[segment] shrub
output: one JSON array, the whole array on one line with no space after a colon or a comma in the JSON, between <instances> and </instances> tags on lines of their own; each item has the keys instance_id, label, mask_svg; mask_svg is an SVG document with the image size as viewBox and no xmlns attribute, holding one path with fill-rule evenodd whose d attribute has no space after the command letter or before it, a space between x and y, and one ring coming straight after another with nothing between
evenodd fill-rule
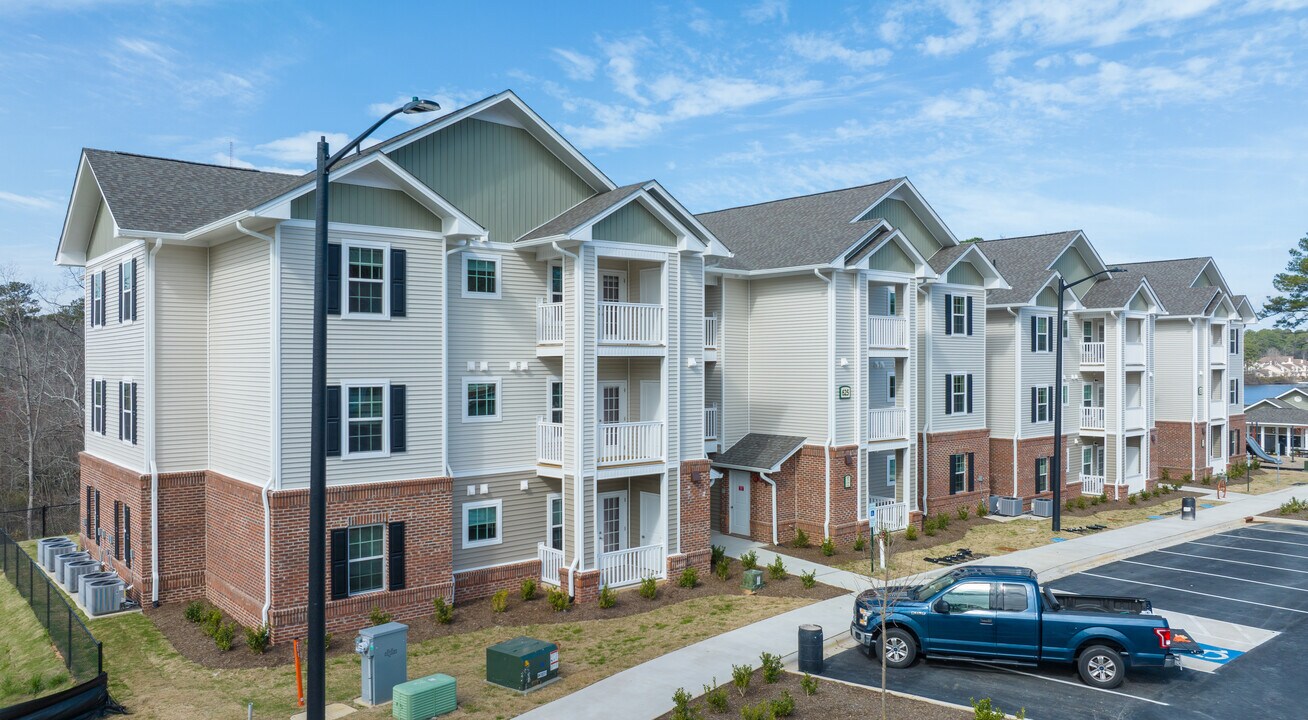
<instances>
[{"instance_id":1,"label":"shrub","mask_svg":"<svg viewBox=\"0 0 1308 720\"><path fill-rule=\"evenodd\" d=\"M935 524L929 520L924 523L924 532L926 536L931 537L935 536L937 532Z\"/></svg>"},{"instance_id":2,"label":"shrub","mask_svg":"<svg viewBox=\"0 0 1308 720\"><path fill-rule=\"evenodd\" d=\"M1138 501L1137 497L1134 495L1128 495L1128 503L1131 505L1136 505Z\"/></svg>"},{"instance_id":3,"label":"shrub","mask_svg":"<svg viewBox=\"0 0 1308 720\"><path fill-rule=\"evenodd\" d=\"M1069 498L1065 501L1064 508L1065 510L1071 512L1075 507L1075 502L1073 498Z\"/></svg>"},{"instance_id":4,"label":"shrub","mask_svg":"<svg viewBox=\"0 0 1308 720\"><path fill-rule=\"evenodd\" d=\"M1146 490L1141 490L1139 493L1140 500L1143 501L1148 500L1150 496L1149 492Z\"/></svg>"},{"instance_id":5,"label":"shrub","mask_svg":"<svg viewBox=\"0 0 1308 720\"><path fill-rule=\"evenodd\" d=\"M810 546L810 542L806 533L801 528L796 528L794 539L792 541L791 546L797 548L806 548Z\"/></svg>"},{"instance_id":6,"label":"shrub","mask_svg":"<svg viewBox=\"0 0 1308 720\"><path fill-rule=\"evenodd\" d=\"M648 577L641 580L638 592L641 597L650 600L656 599L658 590L656 579L652 577Z\"/></svg>"},{"instance_id":7,"label":"shrub","mask_svg":"<svg viewBox=\"0 0 1308 720\"><path fill-rule=\"evenodd\" d=\"M742 568L746 570L757 569L758 562L757 561L757 555L754 550L750 550L741 556L741 560Z\"/></svg>"},{"instance_id":8,"label":"shrub","mask_svg":"<svg viewBox=\"0 0 1308 720\"><path fill-rule=\"evenodd\" d=\"M787 574L785 566L781 556L777 555L772 563L768 565L769 576L775 580L781 580L786 578Z\"/></svg>"},{"instance_id":9,"label":"shrub","mask_svg":"<svg viewBox=\"0 0 1308 720\"><path fill-rule=\"evenodd\" d=\"M977 508L976 506L975 514L978 518L982 518L988 516L988 509L985 502L983 501L978 503Z\"/></svg>"},{"instance_id":10,"label":"shrub","mask_svg":"<svg viewBox=\"0 0 1308 720\"><path fill-rule=\"evenodd\" d=\"M324 651L330 650L332 646L332 633L329 632L324 634Z\"/></svg>"},{"instance_id":11,"label":"shrub","mask_svg":"<svg viewBox=\"0 0 1308 720\"><path fill-rule=\"evenodd\" d=\"M690 705L691 697L689 693L683 688L679 688L673 693L674 708L671 714L672 720L693 720L699 717L698 710Z\"/></svg>"},{"instance_id":12,"label":"shrub","mask_svg":"<svg viewBox=\"0 0 1308 720\"><path fill-rule=\"evenodd\" d=\"M1308 510L1308 503L1293 496L1290 500L1282 504L1279 508L1279 514L1284 515L1296 514Z\"/></svg>"},{"instance_id":13,"label":"shrub","mask_svg":"<svg viewBox=\"0 0 1308 720\"><path fill-rule=\"evenodd\" d=\"M795 709L795 700L787 690L783 690L780 697L772 701L771 706L772 716L775 718L788 717L792 715Z\"/></svg>"},{"instance_id":14,"label":"shrub","mask_svg":"<svg viewBox=\"0 0 1308 720\"><path fill-rule=\"evenodd\" d=\"M800 576L802 586L806 589L810 589L814 587L816 583L815 575L815 571L802 572Z\"/></svg>"},{"instance_id":15,"label":"shrub","mask_svg":"<svg viewBox=\"0 0 1308 720\"><path fill-rule=\"evenodd\" d=\"M741 716L742 720L773 720L773 710L771 702L765 700L754 706L745 705L741 709Z\"/></svg>"},{"instance_id":16,"label":"shrub","mask_svg":"<svg viewBox=\"0 0 1308 720\"><path fill-rule=\"evenodd\" d=\"M732 683L741 697L743 697L748 689L752 677L753 667L747 664L745 665L733 665L732 672Z\"/></svg>"},{"instance_id":17,"label":"shrub","mask_svg":"<svg viewBox=\"0 0 1308 720\"><path fill-rule=\"evenodd\" d=\"M434 601L434 613L436 622L440 624L451 624L454 618L454 609L452 604L446 603L445 599L441 596L437 596Z\"/></svg>"},{"instance_id":18,"label":"shrub","mask_svg":"<svg viewBox=\"0 0 1308 720\"><path fill-rule=\"evenodd\" d=\"M616 593L605 584L601 588L599 595L598 602L600 608L603 609L613 608L616 604Z\"/></svg>"},{"instance_id":19,"label":"shrub","mask_svg":"<svg viewBox=\"0 0 1308 720\"><path fill-rule=\"evenodd\" d=\"M779 656L767 652L763 652L760 657L763 678L766 683L771 684L775 683L781 678L783 670L782 660Z\"/></svg>"},{"instance_id":20,"label":"shrub","mask_svg":"<svg viewBox=\"0 0 1308 720\"><path fill-rule=\"evenodd\" d=\"M270 643L270 628L265 624L258 626L259 627L245 629L245 639L247 647L255 654L263 654L267 649Z\"/></svg>"},{"instance_id":21,"label":"shrub","mask_svg":"<svg viewBox=\"0 0 1308 720\"><path fill-rule=\"evenodd\" d=\"M853 550L856 552L862 552L866 547L866 540L860 533L857 534L853 544Z\"/></svg>"},{"instance_id":22,"label":"shrub","mask_svg":"<svg viewBox=\"0 0 1308 720\"><path fill-rule=\"evenodd\" d=\"M696 568L692 567L686 567L681 573L678 580L678 585L683 588L692 589L698 585L698 572Z\"/></svg>"},{"instance_id":23,"label":"shrub","mask_svg":"<svg viewBox=\"0 0 1308 720\"><path fill-rule=\"evenodd\" d=\"M1087 509L1088 505L1087 499L1083 496L1076 497L1076 507L1079 509Z\"/></svg>"},{"instance_id":24,"label":"shrub","mask_svg":"<svg viewBox=\"0 0 1308 720\"><path fill-rule=\"evenodd\" d=\"M916 527L910 524L905 531L905 539L909 541L917 541L918 535Z\"/></svg>"},{"instance_id":25,"label":"shrub","mask_svg":"<svg viewBox=\"0 0 1308 720\"><path fill-rule=\"evenodd\" d=\"M566 591L552 588L547 591L547 602L552 609L556 612L562 612L567 610L571 600Z\"/></svg>"},{"instance_id":26,"label":"shrub","mask_svg":"<svg viewBox=\"0 0 1308 720\"><path fill-rule=\"evenodd\" d=\"M936 516L936 522L938 529L943 530L948 528L950 521L949 517L946 513L941 513Z\"/></svg>"},{"instance_id":27,"label":"shrub","mask_svg":"<svg viewBox=\"0 0 1308 720\"><path fill-rule=\"evenodd\" d=\"M1170 483L1171 478L1170 475L1170 471L1165 468L1160 471L1159 480L1163 483Z\"/></svg>"},{"instance_id":28,"label":"shrub","mask_svg":"<svg viewBox=\"0 0 1308 720\"><path fill-rule=\"evenodd\" d=\"M820 547L822 554L827 557L830 557L834 555L836 551L836 546L834 540L829 537L825 538Z\"/></svg>"},{"instance_id":29,"label":"shrub","mask_svg":"<svg viewBox=\"0 0 1308 720\"><path fill-rule=\"evenodd\" d=\"M533 600L535 598L537 589L537 584L535 580L531 578L524 578L520 585L520 596L522 600L527 601Z\"/></svg>"},{"instance_id":30,"label":"shrub","mask_svg":"<svg viewBox=\"0 0 1308 720\"><path fill-rule=\"evenodd\" d=\"M728 580L730 576L730 559L724 558L715 566L714 571L717 577L724 582Z\"/></svg>"},{"instance_id":31,"label":"shrub","mask_svg":"<svg viewBox=\"0 0 1308 720\"><path fill-rule=\"evenodd\" d=\"M726 559L725 550L725 546L711 545L711 566L715 568L719 563Z\"/></svg>"},{"instance_id":32,"label":"shrub","mask_svg":"<svg viewBox=\"0 0 1308 720\"><path fill-rule=\"evenodd\" d=\"M384 610L379 606L374 606L369 615L369 620L372 626L381 625L392 621L392 616L390 613Z\"/></svg>"},{"instance_id":33,"label":"shrub","mask_svg":"<svg viewBox=\"0 0 1308 720\"><path fill-rule=\"evenodd\" d=\"M213 638L221 627L222 619L222 612L216 608L210 608L205 613L202 622L202 627L206 635Z\"/></svg>"},{"instance_id":34,"label":"shrub","mask_svg":"<svg viewBox=\"0 0 1308 720\"><path fill-rule=\"evenodd\" d=\"M728 696L725 687L717 687L717 682L715 677L713 680L713 687L708 686L704 686L704 692L703 697L706 704L713 713L724 713L728 708Z\"/></svg>"},{"instance_id":35,"label":"shrub","mask_svg":"<svg viewBox=\"0 0 1308 720\"><path fill-rule=\"evenodd\" d=\"M1100 503L1107 503L1109 499L1106 492L1101 492L1098 498Z\"/></svg>"},{"instance_id":36,"label":"shrub","mask_svg":"<svg viewBox=\"0 0 1308 720\"><path fill-rule=\"evenodd\" d=\"M969 516L969 509L965 506L963 506L958 508L956 513L958 520L962 521L966 521Z\"/></svg>"},{"instance_id":37,"label":"shrub","mask_svg":"<svg viewBox=\"0 0 1308 720\"><path fill-rule=\"evenodd\" d=\"M819 681L810 674L805 673L800 682L801 687L807 696L811 696L817 693Z\"/></svg>"},{"instance_id":38,"label":"shrub","mask_svg":"<svg viewBox=\"0 0 1308 720\"><path fill-rule=\"evenodd\" d=\"M974 720L1004 720L1008 717L1003 711L993 705L990 698L984 698L980 700L971 699L971 704L974 711ZM1014 716L1019 720L1024 720L1025 716L1024 709L1022 709Z\"/></svg>"},{"instance_id":39,"label":"shrub","mask_svg":"<svg viewBox=\"0 0 1308 720\"><path fill-rule=\"evenodd\" d=\"M491 596L491 607L493 612L498 613L503 613L507 611L508 607L508 590L499 590Z\"/></svg>"},{"instance_id":40,"label":"shrub","mask_svg":"<svg viewBox=\"0 0 1308 720\"><path fill-rule=\"evenodd\" d=\"M237 625L231 621L227 623L221 623L213 637L216 646L220 651L225 652L231 649L237 630Z\"/></svg>"},{"instance_id":41,"label":"shrub","mask_svg":"<svg viewBox=\"0 0 1308 720\"><path fill-rule=\"evenodd\" d=\"M1192 473L1185 473L1182 477L1182 485L1188 485L1192 480Z\"/></svg>"},{"instance_id":42,"label":"shrub","mask_svg":"<svg viewBox=\"0 0 1308 720\"><path fill-rule=\"evenodd\" d=\"M187 604L184 614L185 619L193 623L199 623L205 618L205 604L201 601L196 600Z\"/></svg>"}]
</instances>

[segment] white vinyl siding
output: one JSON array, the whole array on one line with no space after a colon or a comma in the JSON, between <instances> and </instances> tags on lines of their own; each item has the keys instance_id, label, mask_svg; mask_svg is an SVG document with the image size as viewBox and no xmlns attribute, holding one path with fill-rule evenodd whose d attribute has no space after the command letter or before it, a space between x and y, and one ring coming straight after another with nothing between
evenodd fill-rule
<instances>
[{"instance_id":1,"label":"white vinyl siding","mask_svg":"<svg viewBox=\"0 0 1308 720\"><path fill-rule=\"evenodd\" d=\"M721 283L723 300L722 345L718 352L718 365L721 370L723 406L721 410L722 434L721 440L723 449L727 449L750 431L750 384L751 340L749 315L751 300L751 282L744 280L722 278Z\"/></svg>"},{"instance_id":2,"label":"white vinyl siding","mask_svg":"<svg viewBox=\"0 0 1308 720\"><path fill-rule=\"evenodd\" d=\"M924 392L923 400L930 408L933 433L982 428L986 426L986 317L985 292L982 288L944 287L935 285L930 288L932 318L930 323L931 363L932 386L929 395ZM973 297L973 334L944 334L943 318L944 298L946 294L957 297L968 296ZM945 393L943 383L945 375L964 375L973 374L973 411L969 413L957 413L945 414ZM927 368L920 365L919 378L926 378Z\"/></svg>"},{"instance_id":3,"label":"white vinyl siding","mask_svg":"<svg viewBox=\"0 0 1308 720\"><path fill-rule=\"evenodd\" d=\"M669 410L664 416L678 424L669 431L679 432L680 440L679 453L677 448L669 448L668 460L705 458L703 443L703 409L705 402L706 365L703 359L704 333L704 308L703 259L688 255L677 257L680 268L679 290L677 296L681 301L668 310L677 317L682 330L678 348L669 348L669 357L673 359L669 365L670 375L679 380L676 402L679 412L675 415ZM696 367L689 367L684 359L678 362L676 358L695 358ZM665 406L673 399L665 398ZM666 388L665 393L674 389Z\"/></svg>"},{"instance_id":4,"label":"white vinyl siding","mask_svg":"<svg viewBox=\"0 0 1308 720\"><path fill-rule=\"evenodd\" d=\"M1014 416L1017 411L1015 401L1017 375L1014 330L1017 324L1006 310L994 310L987 313L986 353L987 397L986 409L987 421L992 437L1011 438L1015 430Z\"/></svg>"},{"instance_id":5,"label":"white vinyl siding","mask_svg":"<svg viewBox=\"0 0 1308 720\"><path fill-rule=\"evenodd\" d=\"M146 472L142 442L132 445L119 441L119 404L118 384L123 377L137 378L139 395L138 410L144 410L144 399L148 391L143 382L145 375L145 326L153 309L148 307L143 284L150 281L145 270L145 251L143 242L125 244L120 251L101 258L99 263L86 267L86 309L90 310L91 276L101 271L105 273L105 307L103 313L106 322L103 326L90 327L90 312L85 314L84 326L85 348L84 387L89 389L91 377L105 378L107 385L106 431L104 435L91 431L90 403L84 403L84 442L87 453L137 472ZM120 295L116 292L119 264L136 258L138 270L138 323L117 323ZM142 412L138 420L138 438L144 438L146 418Z\"/></svg>"},{"instance_id":6,"label":"white vinyl siding","mask_svg":"<svg viewBox=\"0 0 1308 720\"><path fill-rule=\"evenodd\" d=\"M827 439L827 404L831 399L828 390L827 335L827 283L809 274L751 281L750 343L749 360L750 431L804 436L819 444ZM764 378L788 378L786 383L766 382Z\"/></svg>"},{"instance_id":7,"label":"white vinyl siding","mask_svg":"<svg viewBox=\"0 0 1308 720\"><path fill-rule=\"evenodd\" d=\"M154 269L160 281L156 284L157 310L155 369L156 396L155 409L159 430L156 441L157 464L160 472L174 472L204 469L208 463L208 445L209 393L207 384L208 352L208 249L166 244L154 258ZM139 297L145 297L145 274L138 279Z\"/></svg>"},{"instance_id":8,"label":"white vinyl siding","mask_svg":"<svg viewBox=\"0 0 1308 720\"><path fill-rule=\"evenodd\" d=\"M265 240L245 237L210 248L209 257L209 310L210 444L209 467L223 475L247 482L261 484L266 482L271 472L271 450L274 433L271 423L270 314L271 310L270 247ZM307 363L309 354L307 346L303 352Z\"/></svg>"},{"instance_id":9,"label":"white vinyl siding","mask_svg":"<svg viewBox=\"0 0 1308 720\"><path fill-rule=\"evenodd\" d=\"M859 302L859 274L855 272L833 272L832 276L835 295L835 359L832 364L832 381L825 394L829 402L834 402L835 416L835 442L842 445L859 443L862 417L866 415L867 407L856 393L860 387L859 374L864 373L866 349L860 352L860 324L867 325L867 301ZM837 391L842 385L851 388L850 400L837 400ZM848 364L841 366L838 358L845 358ZM811 350L825 351L824 347ZM861 388L865 394L868 388Z\"/></svg>"},{"instance_id":10,"label":"white vinyl siding","mask_svg":"<svg viewBox=\"0 0 1308 720\"><path fill-rule=\"evenodd\" d=\"M1038 415L1034 420L1031 406L1033 389L1039 394L1055 384L1055 355L1052 343L1056 342L1055 333L1047 332L1050 351L1043 351L1039 331L1048 328L1052 328L1052 318L1045 312L1023 308L1015 320L1021 338L1016 348L1021 355L1020 361L1021 373L1020 382L1017 386L1021 411L1018 418L1020 422L1020 438L1051 437L1053 405L1048 406L1046 415ZM1068 354L1065 346L1064 371L1079 369L1079 357ZM1070 417L1065 418L1064 432L1073 432L1079 428L1079 416L1074 420ZM1037 333L1033 339L1032 329L1034 319ZM1019 472L1030 472L1024 468L1019 468Z\"/></svg>"},{"instance_id":11,"label":"white vinyl siding","mask_svg":"<svg viewBox=\"0 0 1308 720\"><path fill-rule=\"evenodd\" d=\"M546 527L547 497L551 494L562 494L563 481L538 477L532 472L469 477L456 477L453 484L453 565L455 572L507 563L535 560L537 544L546 541ZM499 542L464 548L463 540L466 536L462 506L466 503L484 502L492 499L499 503L498 515L500 524ZM575 528L572 524L565 495L563 506L563 542L565 551L571 552L575 544ZM473 488L473 495L468 495L468 488ZM521 489L525 480L528 489Z\"/></svg>"},{"instance_id":12,"label":"white vinyl siding","mask_svg":"<svg viewBox=\"0 0 1308 720\"><path fill-rule=\"evenodd\" d=\"M1161 320L1155 324L1155 338L1157 350L1155 357L1155 398L1157 419L1167 421L1190 421L1193 416L1195 398L1206 401L1208 394L1197 395L1195 362L1196 352L1195 329L1188 320Z\"/></svg>"}]
</instances>

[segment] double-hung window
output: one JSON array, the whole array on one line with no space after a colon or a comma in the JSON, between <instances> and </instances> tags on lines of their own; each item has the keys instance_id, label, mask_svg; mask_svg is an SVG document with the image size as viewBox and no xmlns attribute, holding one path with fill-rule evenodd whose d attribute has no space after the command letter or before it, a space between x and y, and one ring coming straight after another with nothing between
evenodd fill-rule
<instances>
[{"instance_id":1,"label":"double-hung window","mask_svg":"<svg viewBox=\"0 0 1308 720\"><path fill-rule=\"evenodd\" d=\"M388 313L386 288L387 272L387 247L357 244L345 244L344 249L346 254L347 272L345 315L384 317Z\"/></svg>"},{"instance_id":2,"label":"double-hung window","mask_svg":"<svg viewBox=\"0 0 1308 720\"><path fill-rule=\"evenodd\" d=\"M1093 323L1089 320L1084 320L1082 330L1082 341L1088 343L1094 341L1093 328Z\"/></svg>"},{"instance_id":3,"label":"double-hung window","mask_svg":"<svg viewBox=\"0 0 1308 720\"><path fill-rule=\"evenodd\" d=\"M894 316L897 314L897 296L895 288L888 288L888 316Z\"/></svg>"},{"instance_id":4,"label":"double-hung window","mask_svg":"<svg viewBox=\"0 0 1308 720\"><path fill-rule=\"evenodd\" d=\"M888 395L888 399L895 400L897 396L897 381L895 372L893 370L888 373L888 384L887 389Z\"/></svg>"},{"instance_id":5,"label":"double-hung window","mask_svg":"<svg viewBox=\"0 0 1308 720\"><path fill-rule=\"evenodd\" d=\"M92 327L105 324L105 274L103 270L91 274L90 317L90 323Z\"/></svg>"},{"instance_id":6,"label":"double-hung window","mask_svg":"<svg viewBox=\"0 0 1308 720\"><path fill-rule=\"evenodd\" d=\"M462 547L466 549L502 543L501 529L502 500L490 500L469 502L462 504L463 528L463 536Z\"/></svg>"},{"instance_id":7,"label":"double-hung window","mask_svg":"<svg viewBox=\"0 0 1308 720\"><path fill-rule=\"evenodd\" d=\"M560 303L564 302L563 293L564 277L562 264L556 261L549 264L549 302L554 303Z\"/></svg>"},{"instance_id":8,"label":"double-hung window","mask_svg":"<svg viewBox=\"0 0 1308 720\"><path fill-rule=\"evenodd\" d=\"M500 404L500 392L501 380L497 377L465 377L463 381L464 393L463 422L496 422L501 419Z\"/></svg>"},{"instance_id":9,"label":"double-hung window","mask_svg":"<svg viewBox=\"0 0 1308 720\"><path fill-rule=\"evenodd\" d=\"M119 310L118 319L120 323L133 321L136 317L136 280L135 276L136 266L135 258L119 265Z\"/></svg>"},{"instance_id":10,"label":"double-hung window","mask_svg":"<svg viewBox=\"0 0 1308 720\"><path fill-rule=\"evenodd\" d=\"M345 402L346 434L345 455L382 454L386 452L386 425L387 387L386 383L359 383L357 384L345 384Z\"/></svg>"},{"instance_id":11,"label":"double-hung window","mask_svg":"<svg viewBox=\"0 0 1308 720\"><path fill-rule=\"evenodd\" d=\"M951 300L950 319L952 334L959 335L967 334L967 296L953 296Z\"/></svg>"},{"instance_id":12,"label":"double-hung window","mask_svg":"<svg viewBox=\"0 0 1308 720\"><path fill-rule=\"evenodd\" d=\"M349 594L353 595L381 590L384 586L384 526L380 524L352 527L348 528L348 572Z\"/></svg>"},{"instance_id":13,"label":"double-hung window","mask_svg":"<svg viewBox=\"0 0 1308 720\"><path fill-rule=\"evenodd\" d=\"M1094 451L1092 446L1087 445L1082 447L1081 452L1081 476L1091 476L1095 475L1094 468Z\"/></svg>"},{"instance_id":14,"label":"double-hung window","mask_svg":"<svg viewBox=\"0 0 1308 720\"><path fill-rule=\"evenodd\" d=\"M1063 406L1067 406L1069 402L1069 389L1067 381L1065 380L1061 388L1061 402Z\"/></svg>"},{"instance_id":15,"label":"double-hung window","mask_svg":"<svg viewBox=\"0 0 1308 720\"><path fill-rule=\"evenodd\" d=\"M895 455L892 454L886 457L886 485L890 487L895 487L897 480L897 459Z\"/></svg>"},{"instance_id":16,"label":"double-hung window","mask_svg":"<svg viewBox=\"0 0 1308 720\"><path fill-rule=\"evenodd\" d=\"M1051 318L1046 316L1037 316L1033 318L1033 351L1038 352L1048 352L1052 351L1052 347Z\"/></svg>"},{"instance_id":17,"label":"double-hung window","mask_svg":"<svg viewBox=\"0 0 1308 720\"><path fill-rule=\"evenodd\" d=\"M1083 384L1082 403L1083 407L1089 408L1094 406L1094 386L1089 383Z\"/></svg>"},{"instance_id":18,"label":"double-hung window","mask_svg":"<svg viewBox=\"0 0 1308 720\"><path fill-rule=\"evenodd\" d=\"M564 395L563 382L560 380L549 380L549 423L559 424L563 423L563 414L564 410L563 405Z\"/></svg>"},{"instance_id":19,"label":"double-hung window","mask_svg":"<svg viewBox=\"0 0 1308 720\"><path fill-rule=\"evenodd\" d=\"M1240 379L1231 379L1229 382L1229 404L1234 405L1239 405L1239 395Z\"/></svg>"},{"instance_id":20,"label":"double-hung window","mask_svg":"<svg viewBox=\"0 0 1308 720\"><path fill-rule=\"evenodd\" d=\"M462 257L464 282L462 295L466 298L478 298L497 299L501 297L501 286L499 282L500 268L500 259L499 255L464 252ZM561 294L562 280L560 269L560 281L559 288Z\"/></svg>"},{"instance_id":21,"label":"double-hung window","mask_svg":"<svg viewBox=\"0 0 1308 720\"><path fill-rule=\"evenodd\" d=\"M548 546L556 550L563 550L563 501L560 494L550 494L547 501L547 540Z\"/></svg>"},{"instance_id":22,"label":"double-hung window","mask_svg":"<svg viewBox=\"0 0 1308 720\"><path fill-rule=\"evenodd\" d=\"M1048 491L1049 475L1049 465L1050 459L1047 457L1041 457L1035 459L1035 489L1036 493L1043 493Z\"/></svg>"},{"instance_id":23,"label":"double-hung window","mask_svg":"<svg viewBox=\"0 0 1308 720\"><path fill-rule=\"evenodd\" d=\"M1232 326L1229 330L1229 354L1234 355L1239 354L1240 348L1240 330Z\"/></svg>"},{"instance_id":24,"label":"double-hung window","mask_svg":"<svg viewBox=\"0 0 1308 720\"><path fill-rule=\"evenodd\" d=\"M130 444L136 444L137 436L136 416L137 412L136 395L136 384L128 378L119 383L119 439Z\"/></svg>"},{"instance_id":25,"label":"double-hung window","mask_svg":"<svg viewBox=\"0 0 1308 720\"><path fill-rule=\"evenodd\" d=\"M968 467L968 455L964 453L950 455L950 494L964 493L967 489Z\"/></svg>"},{"instance_id":26,"label":"double-hung window","mask_svg":"<svg viewBox=\"0 0 1308 720\"><path fill-rule=\"evenodd\" d=\"M1233 457L1240 454L1240 440L1241 432L1237 429L1231 429L1229 432L1229 450L1228 457Z\"/></svg>"},{"instance_id":27,"label":"double-hung window","mask_svg":"<svg viewBox=\"0 0 1308 720\"><path fill-rule=\"evenodd\" d=\"M1032 388L1032 422L1037 423L1042 423L1052 421L1053 405L1053 390L1052 386L1038 386Z\"/></svg>"},{"instance_id":28,"label":"double-hung window","mask_svg":"<svg viewBox=\"0 0 1308 720\"><path fill-rule=\"evenodd\" d=\"M91 430L102 435L106 435L107 403L107 382L102 379L93 379L91 387Z\"/></svg>"},{"instance_id":29,"label":"double-hung window","mask_svg":"<svg viewBox=\"0 0 1308 720\"><path fill-rule=\"evenodd\" d=\"M955 414L968 412L967 404L968 386L968 375L951 375L950 398L950 411Z\"/></svg>"}]
</instances>

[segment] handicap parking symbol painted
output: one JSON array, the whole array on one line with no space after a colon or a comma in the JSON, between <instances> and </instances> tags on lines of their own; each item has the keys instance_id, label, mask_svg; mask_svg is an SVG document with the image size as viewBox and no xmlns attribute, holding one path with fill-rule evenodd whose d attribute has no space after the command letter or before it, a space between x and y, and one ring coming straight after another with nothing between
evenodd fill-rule
<instances>
[{"instance_id":1,"label":"handicap parking symbol painted","mask_svg":"<svg viewBox=\"0 0 1308 720\"><path fill-rule=\"evenodd\" d=\"M1204 651L1203 655L1199 656L1191 656L1206 661L1221 665L1227 664L1244 654L1244 652L1231 649L1208 645L1201 643L1197 643Z\"/></svg>"}]
</instances>

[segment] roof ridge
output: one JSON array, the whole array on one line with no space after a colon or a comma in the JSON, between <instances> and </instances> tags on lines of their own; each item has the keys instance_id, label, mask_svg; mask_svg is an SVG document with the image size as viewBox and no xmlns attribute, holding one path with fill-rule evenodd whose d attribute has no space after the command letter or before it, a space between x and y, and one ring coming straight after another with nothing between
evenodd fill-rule
<instances>
[{"instance_id":1,"label":"roof ridge","mask_svg":"<svg viewBox=\"0 0 1308 720\"><path fill-rule=\"evenodd\" d=\"M1141 261L1126 263L1114 263L1118 266L1135 266L1176 262L1182 262L1194 260L1204 260L1216 263L1212 256L1193 256L1189 257L1165 259L1149 261Z\"/></svg>"},{"instance_id":2,"label":"roof ridge","mask_svg":"<svg viewBox=\"0 0 1308 720\"><path fill-rule=\"evenodd\" d=\"M1083 231L1079 229L1073 229L1071 230L1066 230L1020 236L1009 237L989 239L982 239L980 243L993 243L1049 237L1071 233L1082 233Z\"/></svg>"},{"instance_id":3,"label":"roof ridge","mask_svg":"<svg viewBox=\"0 0 1308 720\"><path fill-rule=\"evenodd\" d=\"M287 177L300 177L301 174L288 173L250 168L237 167L212 163L159 156L133 152L84 147L83 152L88 151L169 162L215 168Z\"/></svg>"},{"instance_id":4,"label":"roof ridge","mask_svg":"<svg viewBox=\"0 0 1308 720\"><path fill-rule=\"evenodd\" d=\"M905 180L907 176L900 176L854 186L804 194L736 206L698 213L696 215L707 215L753 207L830 194L866 188L887 183Z\"/></svg>"}]
</instances>

